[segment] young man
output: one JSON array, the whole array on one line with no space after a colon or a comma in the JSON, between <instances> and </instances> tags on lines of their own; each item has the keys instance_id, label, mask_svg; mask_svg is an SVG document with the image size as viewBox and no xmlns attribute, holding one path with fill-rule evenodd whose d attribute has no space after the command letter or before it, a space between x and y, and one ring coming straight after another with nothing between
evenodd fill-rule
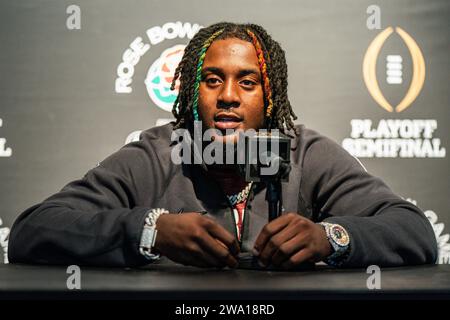
<instances>
[{"instance_id":1,"label":"young man","mask_svg":"<svg viewBox=\"0 0 450 320\"><path fill-rule=\"evenodd\" d=\"M236 267L239 252L252 252L262 266L272 266L289 269L308 261L324 261L332 265L346 267L361 267L373 264L388 266L434 263L437 256L437 246L432 228L420 209L396 195L379 179L368 174L357 160L331 140L303 126L294 126L295 117L287 96L287 69L284 52L262 27L252 24L219 23L200 30L187 46L182 60L176 70L172 86L180 80L180 92L172 110L177 121L167 125L150 129L142 133L140 141L129 144L106 159L80 179L69 183L58 193L25 211L17 220L11 230L8 253L10 262L112 266L136 266L149 263L162 255L182 264L204 267ZM174 146L171 136L175 129L186 129L192 134L195 120L201 121L203 129L217 129L219 133L233 132L223 136L217 133L215 140L238 142L237 133L249 129L278 129L291 136L291 167L288 183L283 183L283 215L268 223L265 183L248 183L237 173L236 165L174 164L171 157Z\"/></svg>"}]
</instances>

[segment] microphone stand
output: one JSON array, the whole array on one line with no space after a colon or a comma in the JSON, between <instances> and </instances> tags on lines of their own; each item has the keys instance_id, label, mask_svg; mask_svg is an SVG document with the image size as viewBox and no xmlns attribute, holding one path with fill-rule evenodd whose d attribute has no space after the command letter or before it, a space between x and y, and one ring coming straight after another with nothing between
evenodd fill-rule
<instances>
[{"instance_id":1,"label":"microphone stand","mask_svg":"<svg viewBox=\"0 0 450 320\"><path fill-rule=\"evenodd\" d=\"M267 184L266 193L266 200L268 204L269 222L282 215L282 189L281 180L289 175L291 169L291 165L288 161L284 161L279 157L279 170L276 174L265 179Z\"/></svg>"},{"instance_id":2,"label":"microphone stand","mask_svg":"<svg viewBox=\"0 0 450 320\"><path fill-rule=\"evenodd\" d=\"M267 182L266 196L266 200L268 203L269 222L275 219L281 215L282 202L282 198L281 191L282 193L281 183L279 179L272 179Z\"/></svg>"}]
</instances>

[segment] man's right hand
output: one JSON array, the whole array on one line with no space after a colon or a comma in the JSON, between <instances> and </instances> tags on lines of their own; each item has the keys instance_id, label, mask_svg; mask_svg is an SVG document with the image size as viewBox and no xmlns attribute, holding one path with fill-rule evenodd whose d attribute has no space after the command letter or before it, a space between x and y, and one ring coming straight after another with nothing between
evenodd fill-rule
<instances>
[{"instance_id":1,"label":"man's right hand","mask_svg":"<svg viewBox=\"0 0 450 320\"><path fill-rule=\"evenodd\" d=\"M196 212L176 214L165 214L160 216L157 221L156 228L158 231L154 248L161 254L176 262L186 265L191 265L201 267L215 267L219 268L227 266L232 268L237 266L237 257L239 253L239 246L234 236L232 235L215 221Z\"/></svg>"}]
</instances>

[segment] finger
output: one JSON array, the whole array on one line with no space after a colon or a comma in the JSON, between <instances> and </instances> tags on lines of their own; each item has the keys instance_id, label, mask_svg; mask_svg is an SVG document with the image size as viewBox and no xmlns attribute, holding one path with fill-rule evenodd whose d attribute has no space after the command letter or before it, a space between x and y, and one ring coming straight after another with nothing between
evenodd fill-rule
<instances>
[{"instance_id":1,"label":"finger","mask_svg":"<svg viewBox=\"0 0 450 320\"><path fill-rule=\"evenodd\" d=\"M198 254L201 256L202 261L204 261L206 263L207 267L222 268L226 266L227 264L222 262L216 257L205 250Z\"/></svg>"},{"instance_id":2,"label":"finger","mask_svg":"<svg viewBox=\"0 0 450 320\"><path fill-rule=\"evenodd\" d=\"M199 243L203 249L211 255L220 262L222 266L226 265L232 268L237 267L237 261L235 257L231 253L227 246L219 240L213 238L207 233L204 237L198 239Z\"/></svg>"},{"instance_id":3,"label":"finger","mask_svg":"<svg viewBox=\"0 0 450 320\"><path fill-rule=\"evenodd\" d=\"M302 234L298 234L286 242L281 245L278 249L273 255L271 259L272 264L276 266L280 266L296 253L302 249L306 247L307 243L306 242L307 237Z\"/></svg>"},{"instance_id":4,"label":"finger","mask_svg":"<svg viewBox=\"0 0 450 320\"><path fill-rule=\"evenodd\" d=\"M299 234L298 230L295 226L287 225L286 227L271 237L266 243L264 247L261 251L259 255L259 259L262 265L268 266L271 261L273 256L279 249L282 245L293 238Z\"/></svg>"},{"instance_id":5,"label":"finger","mask_svg":"<svg viewBox=\"0 0 450 320\"><path fill-rule=\"evenodd\" d=\"M207 230L212 237L218 240L226 246L231 254L235 256L239 255L240 248L238 243L234 236L220 225L213 221L210 221L213 223L208 224L207 229Z\"/></svg>"},{"instance_id":6,"label":"finger","mask_svg":"<svg viewBox=\"0 0 450 320\"><path fill-rule=\"evenodd\" d=\"M286 261L280 266L284 269L292 269L296 267L302 263L310 260L313 256L312 251L306 248L301 250L293 255Z\"/></svg>"},{"instance_id":7,"label":"finger","mask_svg":"<svg viewBox=\"0 0 450 320\"><path fill-rule=\"evenodd\" d=\"M180 263L184 265L191 266L202 267L206 267L208 266L206 262L201 259L196 258L194 259L195 254L193 252L183 251L184 252L179 252L179 254L169 258L172 260L177 263Z\"/></svg>"},{"instance_id":8,"label":"finger","mask_svg":"<svg viewBox=\"0 0 450 320\"><path fill-rule=\"evenodd\" d=\"M200 246L196 244L197 245L193 245L189 259L193 265L199 266L202 267L224 267L226 263L222 263L218 258L211 254L206 250L205 250Z\"/></svg>"},{"instance_id":9,"label":"finger","mask_svg":"<svg viewBox=\"0 0 450 320\"><path fill-rule=\"evenodd\" d=\"M264 226L257 238L254 245L254 255L258 256L264 248L271 237L275 234L282 230L289 222L291 218L288 214L282 216L277 218Z\"/></svg>"}]
</instances>

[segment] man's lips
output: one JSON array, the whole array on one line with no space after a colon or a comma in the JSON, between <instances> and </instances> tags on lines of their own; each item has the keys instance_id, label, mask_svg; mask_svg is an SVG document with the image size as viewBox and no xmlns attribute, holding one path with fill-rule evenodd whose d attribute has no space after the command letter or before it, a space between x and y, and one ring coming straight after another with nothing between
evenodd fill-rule
<instances>
[{"instance_id":1,"label":"man's lips","mask_svg":"<svg viewBox=\"0 0 450 320\"><path fill-rule=\"evenodd\" d=\"M233 129L237 128L241 123L243 121L242 118L235 114L231 113L218 113L214 118L214 126L220 130Z\"/></svg>"},{"instance_id":2,"label":"man's lips","mask_svg":"<svg viewBox=\"0 0 450 320\"><path fill-rule=\"evenodd\" d=\"M217 121L213 123L217 129L223 130L230 129L234 129L241 125L241 121Z\"/></svg>"}]
</instances>

